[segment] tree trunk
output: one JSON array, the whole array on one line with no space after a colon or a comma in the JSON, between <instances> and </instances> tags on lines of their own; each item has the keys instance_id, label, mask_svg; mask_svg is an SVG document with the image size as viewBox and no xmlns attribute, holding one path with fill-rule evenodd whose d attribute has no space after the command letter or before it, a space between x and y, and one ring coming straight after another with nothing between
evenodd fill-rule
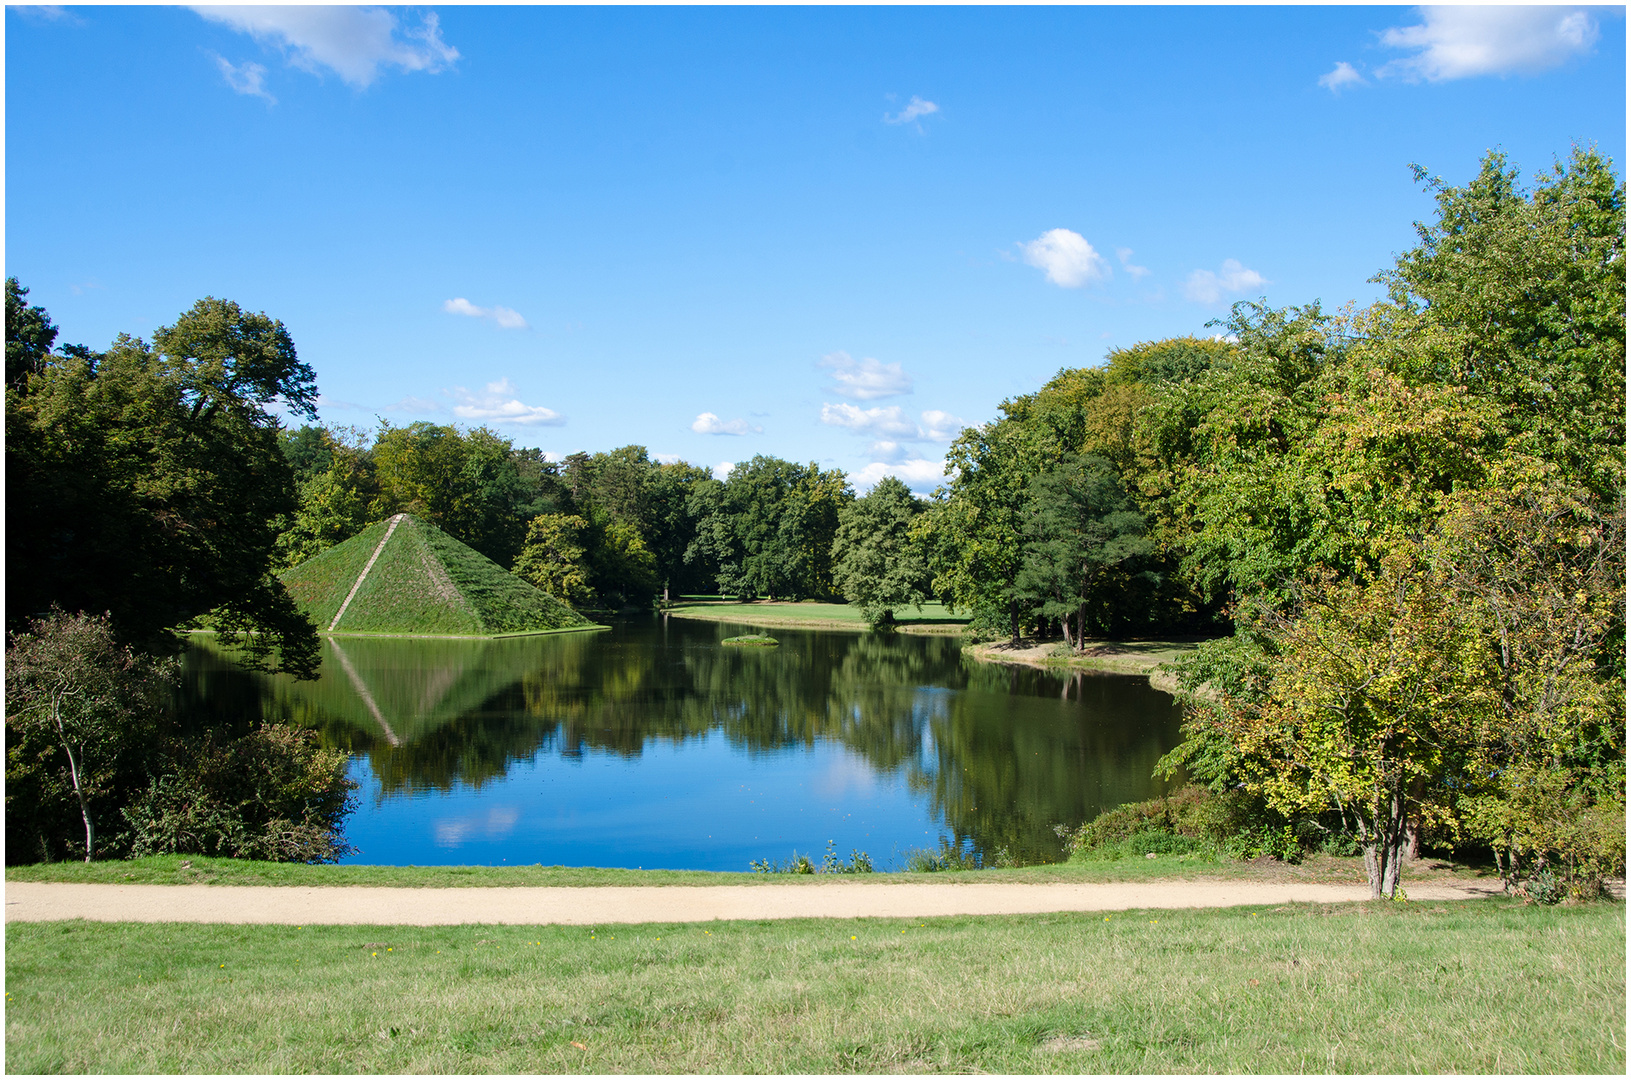
<instances>
[{"instance_id":1,"label":"tree trunk","mask_svg":"<svg viewBox=\"0 0 1631 1080\"><path fill-rule=\"evenodd\" d=\"M1420 858L1420 847L1421 819L1419 814L1411 814L1408 819L1404 858L1413 862ZM1411 783L1410 794L1412 803L1419 805L1420 799L1425 789L1425 782L1419 778Z\"/></svg>"},{"instance_id":2,"label":"tree trunk","mask_svg":"<svg viewBox=\"0 0 1631 1080\"><path fill-rule=\"evenodd\" d=\"M1375 821L1367 822L1361 819L1358 825L1372 899L1396 899L1408 829L1408 822L1402 794L1395 792L1383 813Z\"/></svg>"},{"instance_id":3,"label":"tree trunk","mask_svg":"<svg viewBox=\"0 0 1631 1080\"><path fill-rule=\"evenodd\" d=\"M59 740L69 760L71 777L76 796L79 803L86 832L86 863L93 861L94 855L94 828L86 799L81 786L79 765L74 755L70 741L67 736L60 716L60 699L54 698L52 702L52 717L59 735Z\"/></svg>"},{"instance_id":4,"label":"tree trunk","mask_svg":"<svg viewBox=\"0 0 1631 1080\"><path fill-rule=\"evenodd\" d=\"M86 849L85 862L90 863L94 857L94 828L86 799L80 785L79 769L71 748L65 740L63 745L68 756L75 793L79 803L86 832Z\"/></svg>"},{"instance_id":5,"label":"tree trunk","mask_svg":"<svg viewBox=\"0 0 1631 1080\"><path fill-rule=\"evenodd\" d=\"M1017 600L1011 599L1010 604L1011 640L1011 645L1017 648L1020 643Z\"/></svg>"}]
</instances>

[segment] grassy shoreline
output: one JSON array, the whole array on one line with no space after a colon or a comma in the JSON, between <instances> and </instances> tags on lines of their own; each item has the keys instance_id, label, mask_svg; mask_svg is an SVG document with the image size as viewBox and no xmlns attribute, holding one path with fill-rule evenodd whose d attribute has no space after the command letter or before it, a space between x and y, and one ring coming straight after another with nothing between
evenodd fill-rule
<instances>
[{"instance_id":1,"label":"grassy shoreline","mask_svg":"<svg viewBox=\"0 0 1631 1080\"><path fill-rule=\"evenodd\" d=\"M605 927L242 926L60 922L6 926L6 1059L9 1072L543 1072L997 1072L1001 1073L1320 1072L1624 1072L1625 924L1623 902L1543 909L1498 899L1448 904L1273 905L1242 909L900 919L833 919Z\"/></svg>"},{"instance_id":2,"label":"grassy shoreline","mask_svg":"<svg viewBox=\"0 0 1631 1080\"><path fill-rule=\"evenodd\" d=\"M336 631L318 630L318 637L414 639L457 640L492 640L574 633L609 631L612 627L598 624L581 625L557 628L488 634L432 634L381 632L340 630ZM215 629L190 629L182 632L188 635L207 636L220 636Z\"/></svg>"},{"instance_id":3,"label":"grassy shoreline","mask_svg":"<svg viewBox=\"0 0 1631 1080\"><path fill-rule=\"evenodd\" d=\"M807 875L720 871L541 866L429 866L309 865L171 855L90 863L66 862L7 867L6 881L184 885L191 884L343 887L455 888L744 885L819 887L827 882L868 883L883 888L902 883L1072 883L1219 880L1362 884L1367 880L1360 859L1314 856L1297 865L1260 861L1211 860L1188 856L1102 860L1078 859L1062 863L1025 867L933 872L886 872L856 875ZM1426 859L1407 864L1403 880L1407 888L1414 883L1490 882L1497 879L1489 868Z\"/></svg>"},{"instance_id":4,"label":"grassy shoreline","mask_svg":"<svg viewBox=\"0 0 1631 1080\"><path fill-rule=\"evenodd\" d=\"M744 603L721 600L683 600L663 610L663 614L693 620L736 623L765 628L827 630L868 632L870 627L858 610L849 605L808 601L790 602L755 601ZM925 604L921 614L910 608L906 613L897 613L895 632L956 635L961 633L968 619L951 615L941 604Z\"/></svg>"}]
</instances>

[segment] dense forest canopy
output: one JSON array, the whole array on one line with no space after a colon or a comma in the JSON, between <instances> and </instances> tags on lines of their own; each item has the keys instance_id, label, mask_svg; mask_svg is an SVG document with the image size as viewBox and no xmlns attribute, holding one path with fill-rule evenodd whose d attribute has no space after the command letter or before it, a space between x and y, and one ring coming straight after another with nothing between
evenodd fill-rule
<instances>
[{"instance_id":1,"label":"dense forest canopy","mask_svg":"<svg viewBox=\"0 0 1631 1080\"><path fill-rule=\"evenodd\" d=\"M686 592L775 599L848 599L877 626L934 597L970 616L977 637L1058 637L1077 650L1094 638L1187 632L1212 638L1185 668L1186 739L1165 765L1219 791L1248 791L1263 813L1348 831L1363 844L1378 894L1393 891L1402 850L1425 834L1486 843L1511 860L1593 874L1623 857L1624 752L1625 190L1607 159L1579 148L1528 186L1498 153L1463 187L1417 173L1437 203L1415 246L1377 276L1387 298L1366 307L1237 305L1214 337L1178 337L1112 350L1100 367L1064 370L1035 392L1000 403L996 419L964 430L949 448L945 483L927 500L889 479L858 499L843 472L759 455L718 479L697 465L656 463L640 445L552 461L494 431L418 423L375 430L279 425L268 404L314 421L315 381L280 322L207 298L147 341L121 336L104 353L55 344L57 330L15 279L7 282L8 631L34 634L47 611L105 613L117 642L158 655L174 650L173 627L204 617L245 638L262 661L311 675L317 640L275 575L399 511L420 517L573 606L604 611L639 609Z\"/></svg>"}]
</instances>

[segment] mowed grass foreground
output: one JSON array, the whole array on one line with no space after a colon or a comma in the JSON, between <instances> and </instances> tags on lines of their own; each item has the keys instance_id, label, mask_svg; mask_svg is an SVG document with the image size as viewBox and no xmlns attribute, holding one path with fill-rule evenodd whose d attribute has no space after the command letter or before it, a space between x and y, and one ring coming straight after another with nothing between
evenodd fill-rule
<instances>
[{"instance_id":1,"label":"mowed grass foreground","mask_svg":"<svg viewBox=\"0 0 1631 1080\"><path fill-rule=\"evenodd\" d=\"M292 928L162 924L14 923L6 926L6 1068L15 1072L872 1072L876 1071L1111 1072L1625 1072L1625 922L1622 902L1544 909L1502 899L1434 905L1413 903L911 920L819 920L607 927Z\"/></svg>"}]
</instances>

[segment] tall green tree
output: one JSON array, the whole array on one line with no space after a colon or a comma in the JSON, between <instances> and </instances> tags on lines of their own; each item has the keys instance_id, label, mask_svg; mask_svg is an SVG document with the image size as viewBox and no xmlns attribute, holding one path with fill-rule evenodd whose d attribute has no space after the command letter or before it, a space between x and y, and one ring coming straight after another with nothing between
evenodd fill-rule
<instances>
[{"instance_id":1,"label":"tall green tree","mask_svg":"<svg viewBox=\"0 0 1631 1080\"><path fill-rule=\"evenodd\" d=\"M268 409L274 402L297 415L313 415L316 391L311 368L299 360L283 324L227 301L206 298L147 342L121 335L105 354L51 355L24 388L7 390L8 624L17 627L55 604L67 611L108 611L121 638L144 649L167 653L179 647L172 629L208 612L228 635L238 635L251 661L313 676L319 655L315 631L271 572L279 523L296 510L293 477L278 444L279 421Z\"/></svg>"},{"instance_id":2,"label":"tall green tree","mask_svg":"<svg viewBox=\"0 0 1631 1080\"><path fill-rule=\"evenodd\" d=\"M1157 468L1147 475L1174 522L1189 517L1185 566L1209 587L1232 595L1242 616L1236 639L1206 646L1182 681L1192 692L1185 741L1163 764L1182 762L1217 788L1245 782L1284 812L1340 811L1366 844L1376 889L1391 892L1407 837L1437 822L1448 836L1477 837L1504 854L1509 882L1552 866L1585 881L1624 862L1623 821L1624 189L1605 158L1579 150L1525 191L1499 154L1487 157L1476 179L1461 188L1430 180L1439 213L1388 273L1389 300L1355 313L1238 305L1229 328L1239 340L1229 361L1157 399L1144 414Z\"/></svg>"},{"instance_id":3,"label":"tall green tree","mask_svg":"<svg viewBox=\"0 0 1631 1080\"><path fill-rule=\"evenodd\" d=\"M697 523L697 532L685 555L689 562L708 561L717 565L717 585L723 593L744 597L827 598L835 595L832 573L832 550L840 510L854 497L841 470L823 471L814 463L803 465L761 455L737 466L725 481L705 481L695 485L687 509Z\"/></svg>"},{"instance_id":4,"label":"tall green tree","mask_svg":"<svg viewBox=\"0 0 1631 1080\"><path fill-rule=\"evenodd\" d=\"M1034 613L1059 624L1066 644L1080 652L1090 632L1107 633L1119 626L1137 622L1156 581L1154 574L1141 566L1155 551L1146 534L1146 521L1123 490L1111 462L1095 455L1067 455L1059 464L1031 480L1026 497L1023 557L1016 585L1032 599Z\"/></svg>"},{"instance_id":5,"label":"tall green tree","mask_svg":"<svg viewBox=\"0 0 1631 1080\"><path fill-rule=\"evenodd\" d=\"M593 571L587 560L586 534L591 530L589 524L578 515L542 514L533 518L529 525L524 545L514 564L513 573L574 608L592 606L597 598L592 582Z\"/></svg>"},{"instance_id":6,"label":"tall green tree","mask_svg":"<svg viewBox=\"0 0 1631 1080\"><path fill-rule=\"evenodd\" d=\"M690 494L702 483L711 480L711 470L681 461L659 464L654 468L650 484L644 533L645 541L656 562L656 572L665 594L704 591L712 587L717 570L705 558L696 564L686 563L686 553L696 535L697 523L688 510Z\"/></svg>"},{"instance_id":7,"label":"tall green tree","mask_svg":"<svg viewBox=\"0 0 1631 1080\"><path fill-rule=\"evenodd\" d=\"M43 307L28 305L26 300L29 290L21 285L16 277L8 277L5 282L6 324L6 361L5 384L8 390L16 392L25 388L29 377L43 372L58 332Z\"/></svg>"},{"instance_id":8,"label":"tall green tree","mask_svg":"<svg viewBox=\"0 0 1631 1080\"><path fill-rule=\"evenodd\" d=\"M370 451L379 492L369 506L367 517L373 522L403 511L424 519L503 566L511 564L523 545L529 504L535 496L523 479L511 441L482 426L466 431L422 421L399 428L383 424Z\"/></svg>"},{"instance_id":9,"label":"tall green tree","mask_svg":"<svg viewBox=\"0 0 1631 1080\"><path fill-rule=\"evenodd\" d=\"M866 496L854 500L840 511L833 549L833 576L836 585L850 604L857 606L873 626L892 624L895 612L910 606L920 608L929 595L930 575L919 544L912 539L912 523L925 512L925 506L898 477L883 477Z\"/></svg>"},{"instance_id":10,"label":"tall green tree","mask_svg":"<svg viewBox=\"0 0 1631 1080\"><path fill-rule=\"evenodd\" d=\"M952 478L931 510L914 527L915 535L928 546L935 592L954 608L974 613L976 624L1006 629L1012 641L1018 643L1026 594L1017 581L1023 561L1024 493L1030 478L1043 470L1050 454L1039 444L1035 433L1014 422L997 422L965 430L948 450L947 469Z\"/></svg>"},{"instance_id":11,"label":"tall green tree","mask_svg":"<svg viewBox=\"0 0 1631 1080\"><path fill-rule=\"evenodd\" d=\"M1626 297L1624 180L1615 175L1612 162L1596 150L1577 147L1526 190L1503 154L1490 152L1472 181L1455 187L1417 167L1416 174L1435 198L1437 219L1417 226L1419 243L1378 278L1387 286L1398 319L1390 334L1405 344L1424 337L1432 346L1405 351L1400 372L1410 379L1466 386L1470 393L1496 404L1516 450L1557 464L1571 481L1587 484L1600 502L1611 501L1624 486Z\"/></svg>"},{"instance_id":12,"label":"tall green tree","mask_svg":"<svg viewBox=\"0 0 1631 1080\"><path fill-rule=\"evenodd\" d=\"M331 430L309 425L283 439L284 452L299 479L299 507L278 536L278 567L283 569L294 566L359 533L375 520L369 514L378 493L372 457L363 441L364 435L354 429Z\"/></svg>"}]
</instances>

